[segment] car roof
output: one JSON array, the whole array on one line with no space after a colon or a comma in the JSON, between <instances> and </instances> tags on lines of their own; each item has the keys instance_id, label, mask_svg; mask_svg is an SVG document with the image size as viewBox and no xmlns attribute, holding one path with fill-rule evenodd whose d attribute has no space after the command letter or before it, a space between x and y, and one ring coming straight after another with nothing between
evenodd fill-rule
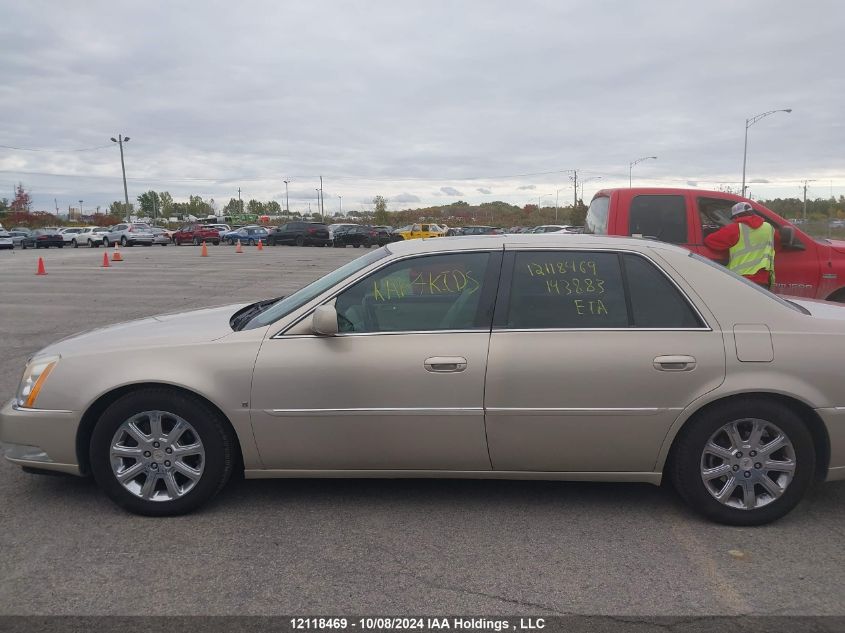
<instances>
[{"instance_id":1,"label":"car roof","mask_svg":"<svg viewBox=\"0 0 845 633\"><path fill-rule=\"evenodd\" d=\"M389 248L391 252L402 255L418 253L482 249L489 250L498 249L506 247L517 248L521 246L534 247L556 247L589 249L594 248L607 249L632 250L657 249L687 254L688 250L675 245L646 238L639 238L586 234L571 234L551 233L549 234L495 234L429 238L408 240L391 243Z\"/></svg>"}]
</instances>

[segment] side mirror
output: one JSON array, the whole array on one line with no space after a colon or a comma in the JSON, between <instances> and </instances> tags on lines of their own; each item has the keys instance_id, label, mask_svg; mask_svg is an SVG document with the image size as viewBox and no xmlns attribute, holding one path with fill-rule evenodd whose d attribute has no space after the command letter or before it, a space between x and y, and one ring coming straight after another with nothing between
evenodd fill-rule
<instances>
[{"instance_id":1,"label":"side mirror","mask_svg":"<svg viewBox=\"0 0 845 633\"><path fill-rule=\"evenodd\" d=\"M326 336L332 336L338 334L338 326L337 311L333 305L322 305L317 307L312 316L312 331L316 334Z\"/></svg>"},{"instance_id":2,"label":"side mirror","mask_svg":"<svg viewBox=\"0 0 845 633\"><path fill-rule=\"evenodd\" d=\"M781 240L781 245L784 249L793 250L805 250L806 247L796 236L794 227L785 225L779 228Z\"/></svg>"}]
</instances>

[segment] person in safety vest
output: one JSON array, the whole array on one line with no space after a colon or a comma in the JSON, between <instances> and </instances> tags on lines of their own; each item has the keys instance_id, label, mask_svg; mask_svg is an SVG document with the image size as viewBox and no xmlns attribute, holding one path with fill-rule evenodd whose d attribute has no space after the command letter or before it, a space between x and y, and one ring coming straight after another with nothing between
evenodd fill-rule
<instances>
[{"instance_id":1,"label":"person in safety vest","mask_svg":"<svg viewBox=\"0 0 845 633\"><path fill-rule=\"evenodd\" d=\"M754 214L751 205L745 202L738 202L731 209L732 222L704 238L705 245L716 251L727 251L729 255L729 269L766 288L774 287L775 280L775 246L776 230L760 216Z\"/></svg>"}]
</instances>

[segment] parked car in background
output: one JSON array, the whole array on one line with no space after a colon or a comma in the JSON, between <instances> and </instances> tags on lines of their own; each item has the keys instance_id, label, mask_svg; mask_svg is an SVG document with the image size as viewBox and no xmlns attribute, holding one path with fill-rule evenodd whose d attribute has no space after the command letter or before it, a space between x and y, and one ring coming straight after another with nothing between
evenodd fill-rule
<instances>
[{"instance_id":1,"label":"parked car in background","mask_svg":"<svg viewBox=\"0 0 845 633\"><path fill-rule=\"evenodd\" d=\"M73 238L81 232L83 227L65 227L58 230L62 236L65 243L67 245L71 244Z\"/></svg>"},{"instance_id":2,"label":"parked car in background","mask_svg":"<svg viewBox=\"0 0 845 633\"><path fill-rule=\"evenodd\" d=\"M172 233L172 241L175 245L190 244L199 245L203 242L211 243L217 245L221 240L219 230L210 226L197 223L190 223L182 226L176 231Z\"/></svg>"},{"instance_id":3,"label":"parked car in background","mask_svg":"<svg viewBox=\"0 0 845 633\"><path fill-rule=\"evenodd\" d=\"M499 227L487 226L466 226L460 228L458 235L470 236L473 235L499 235L504 234L504 230Z\"/></svg>"},{"instance_id":4,"label":"parked car in background","mask_svg":"<svg viewBox=\"0 0 845 633\"><path fill-rule=\"evenodd\" d=\"M37 229L33 231L22 240L21 247L24 249L32 247L37 249L54 247L63 248L65 243L63 237L57 230L44 228L45 229Z\"/></svg>"},{"instance_id":5,"label":"parked car in background","mask_svg":"<svg viewBox=\"0 0 845 633\"><path fill-rule=\"evenodd\" d=\"M10 233L4 230L0 230L0 250L10 250L14 249L14 243L12 237Z\"/></svg>"},{"instance_id":6,"label":"parked car in background","mask_svg":"<svg viewBox=\"0 0 845 633\"><path fill-rule=\"evenodd\" d=\"M88 226L90 227L81 227L78 232L71 234L70 244L75 248L81 246L98 247L102 245L104 236L109 230L105 227ZM66 232L62 234L67 242Z\"/></svg>"},{"instance_id":7,"label":"parked car in background","mask_svg":"<svg viewBox=\"0 0 845 633\"><path fill-rule=\"evenodd\" d=\"M168 231L160 227L152 227L151 229L153 233L153 245L159 245L166 246L171 243L172 239Z\"/></svg>"},{"instance_id":8,"label":"parked car in background","mask_svg":"<svg viewBox=\"0 0 845 633\"><path fill-rule=\"evenodd\" d=\"M398 230L399 233L404 240L445 236L447 231L438 225L425 223L427 224L417 224L409 225Z\"/></svg>"},{"instance_id":9,"label":"parked car in background","mask_svg":"<svg viewBox=\"0 0 845 633\"><path fill-rule=\"evenodd\" d=\"M328 226L323 223L312 222L294 221L282 225L273 230L269 235L268 240L268 244L277 245L283 244L301 246L311 245L316 246L325 246L331 243L329 236Z\"/></svg>"},{"instance_id":10,"label":"parked car in background","mask_svg":"<svg viewBox=\"0 0 845 633\"><path fill-rule=\"evenodd\" d=\"M330 239L334 239L335 231L339 229L343 229L357 226L359 225L348 223L350 224L346 224L339 223L337 224L331 224L327 226L328 231Z\"/></svg>"},{"instance_id":11,"label":"parked car in background","mask_svg":"<svg viewBox=\"0 0 845 633\"><path fill-rule=\"evenodd\" d=\"M109 231L104 234L103 239L103 245L107 247L119 243L122 247L138 245L151 246L153 241L153 234L150 225L146 223L134 222L136 223L121 223L109 228Z\"/></svg>"},{"instance_id":12,"label":"parked car in background","mask_svg":"<svg viewBox=\"0 0 845 633\"><path fill-rule=\"evenodd\" d=\"M569 225L541 225L536 227L532 230L530 232L534 234L557 233L574 233L573 228L576 228Z\"/></svg>"},{"instance_id":13,"label":"parked car in background","mask_svg":"<svg viewBox=\"0 0 845 633\"><path fill-rule=\"evenodd\" d=\"M402 240L401 236L397 234L394 227L386 226L373 226L372 228L377 231L379 243L380 246L393 242Z\"/></svg>"},{"instance_id":14,"label":"parked car in background","mask_svg":"<svg viewBox=\"0 0 845 633\"><path fill-rule=\"evenodd\" d=\"M22 243L25 238L30 234L30 230L14 229L8 232L13 242L14 247L18 248L22 247Z\"/></svg>"},{"instance_id":15,"label":"parked car in background","mask_svg":"<svg viewBox=\"0 0 845 633\"><path fill-rule=\"evenodd\" d=\"M233 245L239 241L245 245L256 245L260 239L264 243L269 243L268 238L270 234L264 227L256 226L247 226L229 232L224 234L221 239L231 245Z\"/></svg>"},{"instance_id":16,"label":"parked car in background","mask_svg":"<svg viewBox=\"0 0 845 633\"><path fill-rule=\"evenodd\" d=\"M339 248L343 248L350 245L356 248L363 246L369 248L379 244L379 232L371 226L353 225L351 226L340 227L335 230L332 241L334 246Z\"/></svg>"},{"instance_id":17,"label":"parked car in background","mask_svg":"<svg viewBox=\"0 0 845 633\"><path fill-rule=\"evenodd\" d=\"M219 235L222 237L222 235L232 230L232 228L227 224L215 223L217 224L206 224L205 226L209 228L217 230Z\"/></svg>"}]
</instances>

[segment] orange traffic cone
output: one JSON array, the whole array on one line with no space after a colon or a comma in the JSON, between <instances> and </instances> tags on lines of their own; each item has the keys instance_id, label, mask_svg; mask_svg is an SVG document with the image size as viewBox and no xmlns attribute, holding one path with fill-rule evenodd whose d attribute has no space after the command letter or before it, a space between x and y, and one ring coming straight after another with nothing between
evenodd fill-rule
<instances>
[{"instance_id":1,"label":"orange traffic cone","mask_svg":"<svg viewBox=\"0 0 845 633\"><path fill-rule=\"evenodd\" d=\"M208 252L207 245L205 241L202 242L201 257L208 257Z\"/></svg>"},{"instance_id":2,"label":"orange traffic cone","mask_svg":"<svg viewBox=\"0 0 845 633\"><path fill-rule=\"evenodd\" d=\"M263 244L261 239L259 239L257 243L257 249L258 251L262 251L263 249Z\"/></svg>"},{"instance_id":3,"label":"orange traffic cone","mask_svg":"<svg viewBox=\"0 0 845 633\"><path fill-rule=\"evenodd\" d=\"M239 241L238 239L237 244L235 251L237 253L243 253L242 245L240 239Z\"/></svg>"},{"instance_id":4,"label":"orange traffic cone","mask_svg":"<svg viewBox=\"0 0 845 633\"><path fill-rule=\"evenodd\" d=\"M43 276L43 275L47 275L45 268L44 262L42 257L38 258L37 270L36 275Z\"/></svg>"},{"instance_id":5,"label":"orange traffic cone","mask_svg":"<svg viewBox=\"0 0 845 633\"><path fill-rule=\"evenodd\" d=\"M109 258L107 252L103 252L103 258L102 267L106 268L111 266L110 265ZM119 253L115 253L118 254L119 256Z\"/></svg>"},{"instance_id":6,"label":"orange traffic cone","mask_svg":"<svg viewBox=\"0 0 845 633\"><path fill-rule=\"evenodd\" d=\"M115 262L124 261L119 250L119 244L115 244L114 253L113 251L112 261L117 261Z\"/></svg>"}]
</instances>

